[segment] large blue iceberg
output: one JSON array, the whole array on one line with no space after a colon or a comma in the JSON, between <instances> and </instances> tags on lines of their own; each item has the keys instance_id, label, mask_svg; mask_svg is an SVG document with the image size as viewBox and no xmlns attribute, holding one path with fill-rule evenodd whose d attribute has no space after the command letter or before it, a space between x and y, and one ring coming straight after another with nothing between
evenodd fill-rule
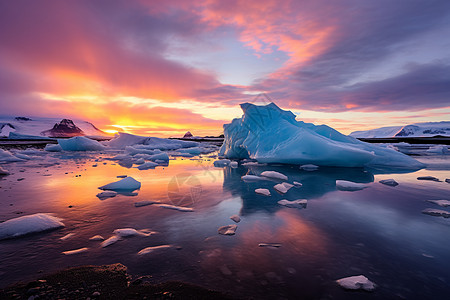
<instances>
[{"instance_id":1,"label":"large blue iceberg","mask_svg":"<svg viewBox=\"0 0 450 300\"><path fill-rule=\"evenodd\" d=\"M242 117L234 120L229 124L224 124L224 142L218 154L228 158L252 158L261 163L306 164L313 164L321 166L356 167L419 169L425 166L421 163L408 156L394 150L359 141L355 138L344 135L326 125L316 125L295 120L295 116L292 112L283 110L273 103L263 106L259 106L248 103L244 103L240 105L244 113Z\"/></svg>"}]
</instances>

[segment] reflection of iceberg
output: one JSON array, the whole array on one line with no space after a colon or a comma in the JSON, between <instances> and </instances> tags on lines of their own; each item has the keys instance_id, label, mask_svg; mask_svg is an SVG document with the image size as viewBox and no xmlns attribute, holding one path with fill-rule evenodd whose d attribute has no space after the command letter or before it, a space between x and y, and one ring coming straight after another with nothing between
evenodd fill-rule
<instances>
[{"instance_id":1,"label":"reflection of iceberg","mask_svg":"<svg viewBox=\"0 0 450 300\"><path fill-rule=\"evenodd\" d=\"M323 166L363 167L367 166L374 167L389 167L413 169L419 169L425 166L412 158L391 149L387 149L360 141L352 137L346 136L325 125L318 126L300 121L295 121L295 116L292 112L282 110L273 103L265 106L258 106L244 102L241 107L244 112L243 118L235 119L229 124L224 125L225 141L219 153L228 158L253 158L263 163L312 164Z\"/></svg>"},{"instance_id":2,"label":"reflection of iceberg","mask_svg":"<svg viewBox=\"0 0 450 300\"><path fill-rule=\"evenodd\" d=\"M243 215L257 211L263 211L274 212L283 207L276 203L283 199L290 201L300 199L309 199L321 197L328 192L336 191L336 180L345 180L362 183L369 183L374 181L373 174L361 168L345 168L323 167L314 172L300 171L296 168L291 166L252 166L248 169L244 167L234 168L224 167L224 182L223 187L233 195L241 197L243 202L241 213ZM257 175L269 170L276 171L286 175L291 183L295 181L302 183L302 187L293 187L285 194L280 194L275 191L274 187L278 182L265 180L253 181L245 181L240 178L248 172ZM257 195L254 190L258 188L265 188L272 192L270 197Z\"/></svg>"}]
</instances>

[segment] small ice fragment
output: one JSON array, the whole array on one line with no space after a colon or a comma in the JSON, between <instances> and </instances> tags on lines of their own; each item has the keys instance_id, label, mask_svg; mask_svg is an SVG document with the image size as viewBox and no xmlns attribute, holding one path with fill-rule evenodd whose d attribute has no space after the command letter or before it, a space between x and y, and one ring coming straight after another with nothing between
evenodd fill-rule
<instances>
[{"instance_id":1,"label":"small ice fragment","mask_svg":"<svg viewBox=\"0 0 450 300\"><path fill-rule=\"evenodd\" d=\"M223 167L227 166L232 162L228 159L220 159L222 160L218 160L214 161L214 166L217 167Z\"/></svg>"},{"instance_id":2,"label":"small ice fragment","mask_svg":"<svg viewBox=\"0 0 450 300\"><path fill-rule=\"evenodd\" d=\"M266 177L282 180L288 180L288 177L285 175L281 173L274 171L265 171L260 174L260 175Z\"/></svg>"},{"instance_id":3,"label":"small ice fragment","mask_svg":"<svg viewBox=\"0 0 450 300\"><path fill-rule=\"evenodd\" d=\"M314 171L318 169L319 167L319 166L312 164L304 164L306 165L302 165L301 164L300 169L307 171Z\"/></svg>"},{"instance_id":4,"label":"small ice fragment","mask_svg":"<svg viewBox=\"0 0 450 300\"><path fill-rule=\"evenodd\" d=\"M157 166L158 166L158 164L154 162L146 162L137 167L137 169L141 170L145 170L149 169L154 168Z\"/></svg>"},{"instance_id":5,"label":"small ice fragment","mask_svg":"<svg viewBox=\"0 0 450 300\"><path fill-rule=\"evenodd\" d=\"M229 218L232 220L237 223L238 223L242 220L241 219L238 215L233 215Z\"/></svg>"},{"instance_id":6,"label":"small ice fragment","mask_svg":"<svg viewBox=\"0 0 450 300\"><path fill-rule=\"evenodd\" d=\"M218 233L224 235L234 235L236 231L237 227L237 225L225 225L227 226L222 226L219 228L218 229Z\"/></svg>"},{"instance_id":7,"label":"small ice fragment","mask_svg":"<svg viewBox=\"0 0 450 300\"><path fill-rule=\"evenodd\" d=\"M346 289L355 290L362 289L368 291L373 291L375 288L377 286L366 277L362 275L358 275L360 276L354 276L340 279L336 281L340 286Z\"/></svg>"},{"instance_id":8,"label":"small ice fragment","mask_svg":"<svg viewBox=\"0 0 450 300\"><path fill-rule=\"evenodd\" d=\"M295 187L301 187L302 185L302 183L295 181L293 183Z\"/></svg>"},{"instance_id":9,"label":"small ice fragment","mask_svg":"<svg viewBox=\"0 0 450 300\"><path fill-rule=\"evenodd\" d=\"M101 200L106 200L104 199L115 197L117 194L117 192L113 191L103 191L105 192L98 193L96 196Z\"/></svg>"},{"instance_id":10,"label":"small ice fragment","mask_svg":"<svg viewBox=\"0 0 450 300\"><path fill-rule=\"evenodd\" d=\"M338 190L345 191L355 191L364 189L368 187L367 185L359 183L357 183L349 181L341 180L336 180L336 186Z\"/></svg>"},{"instance_id":11,"label":"small ice fragment","mask_svg":"<svg viewBox=\"0 0 450 300\"><path fill-rule=\"evenodd\" d=\"M427 201L438 205L442 207L446 207L450 206L450 201L448 200L427 200Z\"/></svg>"},{"instance_id":12,"label":"small ice fragment","mask_svg":"<svg viewBox=\"0 0 450 300\"><path fill-rule=\"evenodd\" d=\"M441 181L437 178L432 176L420 176L422 177L417 177L417 180L425 180L434 181L438 181L436 182Z\"/></svg>"},{"instance_id":13,"label":"small ice fragment","mask_svg":"<svg viewBox=\"0 0 450 300\"><path fill-rule=\"evenodd\" d=\"M302 199L296 200L291 201L283 199L283 200L278 201L277 203L284 206L291 208L297 208L301 209L302 208L306 208L307 204L307 200L306 199Z\"/></svg>"},{"instance_id":14,"label":"small ice fragment","mask_svg":"<svg viewBox=\"0 0 450 300\"><path fill-rule=\"evenodd\" d=\"M243 166L257 166L266 165L264 164L260 164L257 162L246 162L241 165Z\"/></svg>"},{"instance_id":15,"label":"small ice fragment","mask_svg":"<svg viewBox=\"0 0 450 300\"><path fill-rule=\"evenodd\" d=\"M115 243L120 240L121 240L121 237L119 236L114 235L109 238L105 240L101 243L101 247L103 247L103 248L111 245Z\"/></svg>"},{"instance_id":16,"label":"small ice fragment","mask_svg":"<svg viewBox=\"0 0 450 300\"><path fill-rule=\"evenodd\" d=\"M115 177L119 178L125 178L128 176L126 175L119 175Z\"/></svg>"},{"instance_id":17,"label":"small ice fragment","mask_svg":"<svg viewBox=\"0 0 450 300\"><path fill-rule=\"evenodd\" d=\"M442 210L436 209L432 209L429 208L424 210L423 209L422 213L425 214L433 216L440 216L445 218L449 218L450 216L450 212L449 212Z\"/></svg>"},{"instance_id":18,"label":"small ice fragment","mask_svg":"<svg viewBox=\"0 0 450 300\"><path fill-rule=\"evenodd\" d=\"M148 247L143 249L138 252L138 255L143 255L151 253L157 250L165 249L170 248L173 246L171 245L162 245L158 246Z\"/></svg>"},{"instance_id":19,"label":"small ice fragment","mask_svg":"<svg viewBox=\"0 0 450 300\"><path fill-rule=\"evenodd\" d=\"M248 181L252 181L267 180L264 178L259 176L253 175L245 175L241 177L241 179L248 182Z\"/></svg>"},{"instance_id":20,"label":"small ice fragment","mask_svg":"<svg viewBox=\"0 0 450 300\"><path fill-rule=\"evenodd\" d=\"M9 175L10 174L9 171L8 171L4 169L0 166L0 175Z\"/></svg>"},{"instance_id":21,"label":"small ice fragment","mask_svg":"<svg viewBox=\"0 0 450 300\"><path fill-rule=\"evenodd\" d=\"M380 180L379 182L385 185L392 186L396 186L399 184L393 179L383 179L385 180Z\"/></svg>"},{"instance_id":22,"label":"small ice fragment","mask_svg":"<svg viewBox=\"0 0 450 300\"><path fill-rule=\"evenodd\" d=\"M279 184L278 184L274 186L274 189L280 193L285 194L288 190L294 186L295 185L290 184L286 182L284 182Z\"/></svg>"},{"instance_id":23,"label":"small ice fragment","mask_svg":"<svg viewBox=\"0 0 450 300\"><path fill-rule=\"evenodd\" d=\"M61 223L62 219L55 217L50 214L42 213L38 213L36 214L28 215L10 219L4 222L0 223L0 240L4 239L13 238L28 234L33 233L55 229L66 226L62 222Z\"/></svg>"},{"instance_id":24,"label":"small ice fragment","mask_svg":"<svg viewBox=\"0 0 450 300\"><path fill-rule=\"evenodd\" d=\"M102 236L100 235L96 235L90 238L89 239L89 240L94 241L102 241L106 239Z\"/></svg>"},{"instance_id":25,"label":"small ice fragment","mask_svg":"<svg viewBox=\"0 0 450 300\"><path fill-rule=\"evenodd\" d=\"M116 182L110 183L106 185L99 187L99 189L106 190L135 190L140 188L141 187L141 183L133 178L131 177L126 177Z\"/></svg>"},{"instance_id":26,"label":"small ice fragment","mask_svg":"<svg viewBox=\"0 0 450 300\"><path fill-rule=\"evenodd\" d=\"M89 248L82 248L78 249L67 251L62 252L62 254L67 255L71 255L85 252L89 250Z\"/></svg>"},{"instance_id":27,"label":"small ice fragment","mask_svg":"<svg viewBox=\"0 0 450 300\"><path fill-rule=\"evenodd\" d=\"M269 190L267 189L261 188L257 188L259 189L255 189L255 193L267 196L270 196L271 195Z\"/></svg>"},{"instance_id":28,"label":"small ice fragment","mask_svg":"<svg viewBox=\"0 0 450 300\"><path fill-rule=\"evenodd\" d=\"M277 248L281 247L281 244L277 243L259 243L258 246L261 247L266 247Z\"/></svg>"},{"instance_id":29,"label":"small ice fragment","mask_svg":"<svg viewBox=\"0 0 450 300\"><path fill-rule=\"evenodd\" d=\"M70 233L60 238L60 240L64 240L62 241L69 239L75 235L74 233Z\"/></svg>"},{"instance_id":30,"label":"small ice fragment","mask_svg":"<svg viewBox=\"0 0 450 300\"><path fill-rule=\"evenodd\" d=\"M144 232L140 230L137 230L133 228L120 228L122 229L117 229L113 231L114 234L120 237L125 237L138 236L136 235L142 236L146 236L146 237L150 236L150 235L155 232Z\"/></svg>"},{"instance_id":31,"label":"small ice fragment","mask_svg":"<svg viewBox=\"0 0 450 300\"><path fill-rule=\"evenodd\" d=\"M238 166L238 162L234 161L231 161L233 162L229 162L231 163L229 164L231 168L237 168Z\"/></svg>"},{"instance_id":32,"label":"small ice fragment","mask_svg":"<svg viewBox=\"0 0 450 300\"><path fill-rule=\"evenodd\" d=\"M157 203L159 203L154 201L148 200L142 200L144 201L135 202L134 205L136 207L141 207L151 205Z\"/></svg>"},{"instance_id":33,"label":"small ice fragment","mask_svg":"<svg viewBox=\"0 0 450 300\"><path fill-rule=\"evenodd\" d=\"M178 206L166 204L156 204L160 207L170 209L176 210L184 212L192 212L194 211L193 208L187 207Z\"/></svg>"},{"instance_id":34,"label":"small ice fragment","mask_svg":"<svg viewBox=\"0 0 450 300\"><path fill-rule=\"evenodd\" d=\"M45 151L52 152L61 152L62 150L61 146L58 144L47 144L44 149Z\"/></svg>"}]
</instances>

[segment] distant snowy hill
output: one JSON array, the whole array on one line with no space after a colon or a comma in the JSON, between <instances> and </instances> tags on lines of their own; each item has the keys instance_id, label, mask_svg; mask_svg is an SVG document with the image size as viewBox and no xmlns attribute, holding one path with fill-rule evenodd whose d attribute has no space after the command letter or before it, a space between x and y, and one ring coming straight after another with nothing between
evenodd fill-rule
<instances>
[{"instance_id":1,"label":"distant snowy hill","mask_svg":"<svg viewBox=\"0 0 450 300\"><path fill-rule=\"evenodd\" d=\"M89 136L106 136L107 134L95 127L92 123L80 120L75 120L55 118L38 118L16 117L0 117L0 137L8 137L10 132L25 135L29 135L51 137L67 137L88 135Z\"/></svg>"},{"instance_id":2,"label":"distant snowy hill","mask_svg":"<svg viewBox=\"0 0 450 300\"><path fill-rule=\"evenodd\" d=\"M450 136L450 121L443 121L441 122L437 122L417 123L404 126L395 126L385 127L364 131L356 131L351 133L350 136L357 138L374 138L397 137L431 137L439 135L444 136Z\"/></svg>"}]
</instances>

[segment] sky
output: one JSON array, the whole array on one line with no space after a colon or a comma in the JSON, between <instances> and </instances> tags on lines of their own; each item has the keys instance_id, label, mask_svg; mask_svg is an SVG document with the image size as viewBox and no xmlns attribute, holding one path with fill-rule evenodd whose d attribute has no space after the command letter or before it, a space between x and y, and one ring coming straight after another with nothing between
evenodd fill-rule
<instances>
[{"instance_id":1,"label":"sky","mask_svg":"<svg viewBox=\"0 0 450 300\"><path fill-rule=\"evenodd\" d=\"M244 102L263 103L266 97L256 97L263 92L281 108L293 111L299 120L328 125L344 133L380 127L450 119L450 0L343 0L339 1L319 0L198 0L194 1L172 0L159 1L129 0L123 1L89 0L0 0L0 115L73 118L86 120L109 132L119 130L137 134L157 136L178 136L189 130L195 135L219 135L223 125L242 114L238 104Z\"/></svg>"}]
</instances>

